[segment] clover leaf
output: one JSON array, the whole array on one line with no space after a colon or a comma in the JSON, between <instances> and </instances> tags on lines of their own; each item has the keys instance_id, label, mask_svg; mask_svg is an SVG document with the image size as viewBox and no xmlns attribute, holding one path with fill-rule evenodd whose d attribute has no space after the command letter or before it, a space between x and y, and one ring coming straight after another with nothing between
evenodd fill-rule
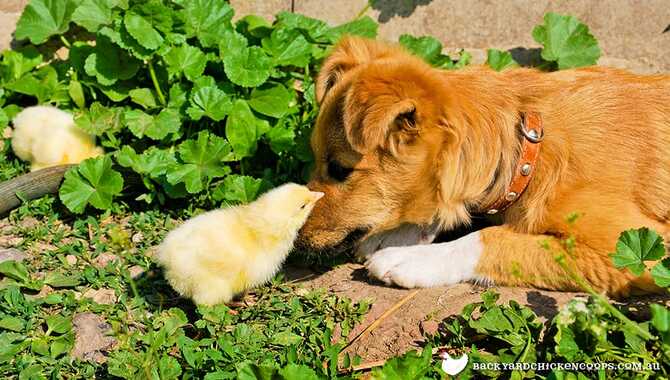
<instances>
[{"instance_id":1,"label":"clover leaf","mask_svg":"<svg viewBox=\"0 0 670 380\"><path fill-rule=\"evenodd\" d=\"M548 61L557 62L559 69L571 68L591 65L596 64L601 52L597 40L589 33L589 28L574 17L552 13L547 13L544 17L544 24L536 26L532 33L534 40L543 45L541 54L542 58Z\"/></svg>"},{"instance_id":2,"label":"clover leaf","mask_svg":"<svg viewBox=\"0 0 670 380\"><path fill-rule=\"evenodd\" d=\"M71 211L75 213L82 213L89 204L96 208L104 210L111 207L113 197L121 193L124 181L120 173L112 169L112 161L108 155L95 158L87 159L78 166L70 169L65 173L64 181L59 191L59 196L64 205Z\"/></svg>"},{"instance_id":3,"label":"clover leaf","mask_svg":"<svg viewBox=\"0 0 670 380\"><path fill-rule=\"evenodd\" d=\"M238 33L234 32L227 32L223 42L220 45L220 54L224 64L224 70L231 82L244 87L253 87L258 86L265 82L270 76L273 65L272 59L266 54L264 50L257 46L248 47L246 39Z\"/></svg>"},{"instance_id":4,"label":"clover leaf","mask_svg":"<svg viewBox=\"0 0 670 380\"><path fill-rule=\"evenodd\" d=\"M642 228L624 231L620 236L616 246L616 251L612 256L614 264L617 268L627 268L634 274L638 276L642 274L646 267L644 262L647 261L660 259L665 255L665 250L662 238L655 232L647 228Z\"/></svg>"},{"instance_id":5,"label":"clover leaf","mask_svg":"<svg viewBox=\"0 0 670 380\"><path fill-rule=\"evenodd\" d=\"M131 168L136 172L143 175L147 175L153 178L157 178L167 173L169 168L176 164L176 157L172 151L160 149L155 147L151 147L140 154L136 153L132 147L128 146L124 146L116 154L116 159L119 164L124 167Z\"/></svg>"},{"instance_id":6,"label":"clover leaf","mask_svg":"<svg viewBox=\"0 0 670 380\"><path fill-rule=\"evenodd\" d=\"M262 39L262 47L272 56L274 65L303 67L308 64L311 58L313 48L308 42L299 30L280 27L274 30L269 37Z\"/></svg>"},{"instance_id":7,"label":"clover leaf","mask_svg":"<svg viewBox=\"0 0 670 380\"><path fill-rule=\"evenodd\" d=\"M230 111L232 103L228 95L223 91L214 85L197 89L192 95L190 101L191 105L186 111L193 120L199 120L204 116L206 116L213 120L218 121L222 121Z\"/></svg>"}]
</instances>

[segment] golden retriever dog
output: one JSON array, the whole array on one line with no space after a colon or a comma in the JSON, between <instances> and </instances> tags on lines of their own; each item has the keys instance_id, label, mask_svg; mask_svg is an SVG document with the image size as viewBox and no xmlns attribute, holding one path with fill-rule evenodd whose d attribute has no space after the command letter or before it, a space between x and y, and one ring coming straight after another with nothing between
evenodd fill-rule
<instances>
[{"instance_id":1,"label":"golden retriever dog","mask_svg":"<svg viewBox=\"0 0 670 380\"><path fill-rule=\"evenodd\" d=\"M643 76L616 69L593 67L548 73L519 67L498 73L482 65L452 71L436 69L396 45L358 38L346 38L335 47L318 75L316 93L320 108L311 142L317 163L308 188L325 193L300 233L298 244L317 251L335 247L359 231L365 232L357 245L371 277L406 288L445 285L465 281L480 281L509 286L526 286L558 290L578 290L578 286L554 259L568 237L574 239L574 249L565 255L566 263L598 289L616 297L659 290L648 275L637 278L628 271L615 268L610 258L622 230L647 226L670 238L670 75ZM469 223L474 214L498 214L503 224L485 228L448 243L432 243L436 232ZM574 212L580 216L574 223L567 219Z\"/></svg>"}]
</instances>

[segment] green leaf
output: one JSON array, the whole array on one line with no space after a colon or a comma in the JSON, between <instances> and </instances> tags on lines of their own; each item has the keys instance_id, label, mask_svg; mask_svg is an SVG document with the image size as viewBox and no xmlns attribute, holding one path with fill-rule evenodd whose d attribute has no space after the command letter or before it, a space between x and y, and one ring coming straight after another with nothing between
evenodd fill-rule
<instances>
[{"instance_id":1,"label":"green leaf","mask_svg":"<svg viewBox=\"0 0 670 380\"><path fill-rule=\"evenodd\" d=\"M241 18L238 22L238 24L246 24L246 28L249 33L255 37L261 38L265 36L272 28L272 24L267 20L263 17L256 15L251 14Z\"/></svg>"},{"instance_id":2,"label":"green leaf","mask_svg":"<svg viewBox=\"0 0 670 380\"><path fill-rule=\"evenodd\" d=\"M0 63L2 78L5 82L12 82L19 79L43 62L43 57L34 46L29 45L23 48L14 50L5 50L2 54L2 60Z\"/></svg>"},{"instance_id":3,"label":"green leaf","mask_svg":"<svg viewBox=\"0 0 670 380\"><path fill-rule=\"evenodd\" d=\"M543 45L541 55L543 59L558 63L558 68L562 69L593 65L596 64L601 52L597 41L590 33L588 27L572 16L562 15L550 12L544 15L544 24L536 26L533 30L532 34L535 41Z\"/></svg>"},{"instance_id":4,"label":"green leaf","mask_svg":"<svg viewBox=\"0 0 670 380\"><path fill-rule=\"evenodd\" d=\"M23 263L12 260L0 262L0 274L6 276L22 283L26 283L30 280L26 266Z\"/></svg>"},{"instance_id":5,"label":"green leaf","mask_svg":"<svg viewBox=\"0 0 670 380\"><path fill-rule=\"evenodd\" d=\"M435 38L430 36L415 37L407 34L402 34L399 39L399 43L407 49L411 53L420 57L432 65L438 67L444 66L451 62L451 58L447 55L442 54L443 47L441 42Z\"/></svg>"},{"instance_id":6,"label":"green leaf","mask_svg":"<svg viewBox=\"0 0 670 380\"><path fill-rule=\"evenodd\" d=\"M279 27L274 29L270 36L262 40L262 46L273 58L274 65L304 67L310 63L312 52L312 47L299 30Z\"/></svg>"},{"instance_id":7,"label":"green leaf","mask_svg":"<svg viewBox=\"0 0 670 380\"><path fill-rule=\"evenodd\" d=\"M73 343L72 339L68 335L64 335L57 338L53 340L50 346L50 356L55 359L56 358L71 350Z\"/></svg>"},{"instance_id":8,"label":"green leaf","mask_svg":"<svg viewBox=\"0 0 670 380\"><path fill-rule=\"evenodd\" d=\"M273 151L278 154L282 152L289 151L295 144L295 133L293 129L287 126L275 126L270 129L265 135L270 142L270 146Z\"/></svg>"},{"instance_id":9,"label":"green leaf","mask_svg":"<svg viewBox=\"0 0 670 380\"><path fill-rule=\"evenodd\" d=\"M236 84L245 87L255 87L260 85L266 81L270 76L273 65L272 59L260 47L256 46L247 47L246 39L238 33L234 32L225 33L224 40L220 46L220 54L224 64L224 70L229 79Z\"/></svg>"},{"instance_id":10,"label":"green leaf","mask_svg":"<svg viewBox=\"0 0 670 380\"><path fill-rule=\"evenodd\" d=\"M364 16L353 21L332 28L330 34L332 42L335 42L345 35L354 35L369 38L374 38L377 36L378 24L373 19L368 16Z\"/></svg>"},{"instance_id":11,"label":"green leaf","mask_svg":"<svg viewBox=\"0 0 670 380\"><path fill-rule=\"evenodd\" d=\"M232 103L227 94L216 86L208 86L199 89L192 93L190 101L191 105L187 110L188 115L194 120L199 120L204 116L216 121L222 121L232 108Z\"/></svg>"},{"instance_id":12,"label":"green leaf","mask_svg":"<svg viewBox=\"0 0 670 380\"><path fill-rule=\"evenodd\" d=\"M45 320L47 324L48 329L59 334L64 334L72 329L72 325L71 318L62 316L57 314L55 315L46 316Z\"/></svg>"},{"instance_id":13,"label":"green leaf","mask_svg":"<svg viewBox=\"0 0 670 380\"><path fill-rule=\"evenodd\" d=\"M286 380L298 379L303 380L318 380L319 377L315 371L311 368L305 365L290 363L283 368L279 370L279 374Z\"/></svg>"},{"instance_id":14,"label":"green leaf","mask_svg":"<svg viewBox=\"0 0 670 380\"><path fill-rule=\"evenodd\" d=\"M140 110L127 110L124 114L124 120L133 134L139 138L146 136L156 140L160 140L164 138L169 134L178 132L181 125L179 114L175 109L164 109L155 117L147 114Z\"/></svg>"},{"instance_id":15,"label":"green leaf","mask_svg":"<svg viewBox=\"0 0 670 380\"><path fill-rule=\"evenodd\" d=\"M95 77L100 84L108 86L113 84L120 80L132 79L139 69L139 62L135 58L130 56L123 50L118 48L107 38L103 36L99 36L96 41L96 45L93 53L86 58L84 67L87 74Z\"/></svg>"},{"instance_id":16,"label":"green leaf","mask_svg":"<svg viewBox=\"0 0 670 380\"><path fill-rule=\"evenodd\" d=\"M75 119L76 125L88 133L96 136L100 136L109 131L117 131L121 129L123 121L123 109L119 107L108 108L98 102L94 102L90 107L87 113L81 115Z\"/></svg>"},{"instance_id":17,"label":"green leaf","mask_svg":"<svg viewBox=\"0 0 670 380\"><path fill-rule=\"evenodd\" d=\"M133 102L142 106L143 108L148 109L157 107L157 103L156 99L152 90L148 88L136 88L129 91L130 98Z\"/></svg>"},{"instance_id":18,"label":"green leaf","mask_svg":"<svg viewBox=\"0 0 670 380\"><path fill-rule=\"evenodd\" d=\"M501 71L505 69L514 67L518 67L518 65L512 56L510 52L506 51L502 51L495 49L487 49L487 59L486 63L492 68L497 71Z\"/></svg>"},{"instance_id":19,"label":"green leaf","mask_svg":"<svg viewBox=\"0 0 670 380\"><path fill-rule=\"evenodd\" d=\"M27 5L17 23L15 34L16 40L22 40L27 38L34 44L40 44L46 42L49 37L56 35L65 33L69 28L70 18L78 4L77 0L32 0Z\"/></svg>"},{"instance_id":20,"label":"green leaf","mask_svg":"<svg viewBox=\"0 0 670 380\"><path fill-rule=\"evenodd\" d=\"M36 71L25 75L15 82L7 84L6 88L19 93L36 97L38 103L55 102L65 102L69 101L69 96L67 92L67 87L59 81L57 71L51 66L44 66Z\"/></svg>"},{"instance_id":21,"label":"green leaf","mask_svg":"<svg viewBox=\"0 0 670 380\"><path fill-rule=\"evenodd\" d=\"M116 152L116 158L118 163L122 166L132 168L135 172L155 178L165 174L170 167L176 164L176 159L174 153L170 151L160 149L155 147L151 147L138 155L132 147L126 145Z\"/></svg>"},{"instance_id":22,"label":"green leaf","mask_svg":"<svg viewBox=\"0 0 670 380\"><path fill-rule=\"evenodd\" d=\"M44 283L49 285L55 288L60 288L73 287L79 285L80 281L79 277L75 276L76 275L67 276L60 273L50 272L46 274L44 279Z\"/></svg>"},{"instance_id":23,"label":"green leaf","mask_svg":"<svg viewBox=\"0 0 670 380\"><path fill-rule=\"evenodd\" d=\"M262 179L257 179L249 176L235 175L228 175L223 182L213 193L213 198L218 201L224 200L229 202L238 203L248 203L254 201L257 197L260 191L262 184Z\"/></svg>"},{"instance_id":24,"label":"green leaf","mask_svg":"<svg viewBox=\"0 0 670 380\"><path fill-rule=\"evenodd\" d=\"M430 368L430 355L419 355L416 351L412 350L399 357L392 358L385 363L382 368L375 369L372 373L372 378L382 380L422 380Z\"/></svg>"},{"instance_id":25,"label":"green leaf","mask_svg":"<svg viewBox=\"0 0 670 380\"><path fill-rule=\"evenodd\" d=\"M249 362L244 362L236 365L237 375L237 380L272 380L276 378L277 368L273 366L267 365L259 365L253 364Z\"/></svg>"},{"instance_id":26,"label":"green leaf","mask_svg":"<svg viewBox=\"0 0 670 380\"><path fill-rule=\"evenodd\" d=\"M63 183L59 191L59 195L61 200L70 211L77 213L82 213L88 204L99 209L105 210L111 207L113 197L121 192L123 185L123 179L120 173L112 169L112 160L107 156L103 156L85 160L77 167L69 169L65 174Z\"/></svg>"},{"instance_id":27,"label":"green leaf","mask_svg":"<svg viewBox=\"0 0 670 380\"><path fill-rule=\"evenodd\" d=\"M164 40L160 33L156 30L150 22L141 15L133 11L128 11L124 17L124 24L129 34L143 47L150 50L156 50L163 44Z\"/></svg>"},{"instance_id":28,"label":"green leaf","mask_svg":"<svg viewBox=\"0 0 670 380\"><path fill-rule=\"evenodd\" d=\"M661 305L657 304L650 304L651 315L652 314L651 322L654 327L657 331L664 332L670 331L670 311L665 307Z\"/></svg>"},{"instance_id":29,"label":"green leaf","mask_svg":"<svg viewBox=\"0 0 670 380\"><path fill-rule=\"evenodd\" d=\"M36 364L32 364L22 369L18 377L19 380L38 380L47 379L43 373L44 369L42 365Z\"/></svg>"},{"instance_id":30,"label":"green leaf","mask_svg":"<svg viewBox=\"0 0 670 380\"><path fill-rule=\"evenodd\" d=\"M232 30L231 20L234 14L233 10L227 2L216 0L190 0L185 2L184 16L185 28L188 37L197 37L202 46L206 48L216 46L224 39L226 31Z\"/></svg>"},{"instance_id":31,"label":"green leaf","mask_svg":"<svg viewBox=\"0 0 670 380\"><path fill-rule=\"evenodd\" d=\"M239 159L246 157L251 156L255 153L257 146L257 141L260 139L259 126L260 121L253 114L246 101L239 99L233 105L230 115L227 120L225 129L227 138L235 152L235 156Z\"/></svg>"},{"instance_id":32,"label":"green leaf","mask_svg":"<svg viewBox=\"0 0 670 380\"><path fill-rule=\"evenodd\" d=\"M277 22L279 25L287 27L291 29L300 29L306 32L310 40L314 42L327 43L332 43L333 36L331 32L331 28L323 21L312 18L296 13L283 11L276 15Z\"/></svg>"},{"instance_id":33,"label":"green leaf","mask_svg":"<svg viewBox=\"0 0 670 380\"><path fill-rule=\"evenodd\" d=\"M158 370L160 375L160 379L178 379L182 371L181 367L178 361L174 358L170 356L162 356L158 363Z\"/></svg>"},{"instance_id":34,"label":"green leaf","mask_svg":"<svg viewBox=\"0 0 670 380\"><path fill-rule=\"evenodd\" d=\"M665 250L662 238L655 232L646 228L626 230L620 236L616 246L616 252L612 256L614 264L617 268L627 268L638 277L646 268L644 261L657 260L664 256Z\"/></svg>"},{"instance_id":35,"label":"green leaf","mask_svg":"<svg viewBox=\"0 0 670 380\"><path fill-rule=\"evenodd\" d=\"M296 345L303 341L302 337L290 331L287 330L278 332L273 335L272 343L283 346Z\"/></svg>"},{"instance_id":36,"label":"green leaf","mask_svg":"<svg viewBox=\"0 0 670 380\"><path fill-rule=\"evenodd\" d=\"M22 319L18 317L12 316L5 316L0 319L0 329L10 330L11 331L20 332L24 330L26 322Z\"/></svg>"},{"instance_id":37,"label":"green leaf","mask_svg":"<svg viewBox=\"0 0 670 380\"><path fill-rule=\"evenodd\" d=\"M204 182L218 177L222 177L226 175L230 172L230 168L222 164L223 162L232 161L234 157L231 151L231 147L225 139L205 131L201 131L198 135L197 140L190 139L181 143L178 150L180 159L184 164L178 164L169 169L167 175L167 179L170 184L175 185L179 183L185 183L188 193L196 193L200 191L204 188Z\"/></svg>"},{"instance_id":38,"label":"green leaf","mask_svg":"<svg viewBox=\"0 0 670 380\"><path fill-rule=\"evenodd\" d=\"M74 80L69 83L68 88L68 93L70 97L76 105L80 108L85 108L86 104L85 103L85 98L82 85L79 81Z\"/></svg>"},{"instance_id":39,"label":"green leaf","mask_svg":"<svg viewBox=\"0 0 670 380\"><path fill-rule=\"evenodd\" d=\"M295 94L290 91L284 86L281 84L274 84L272 85L256 88L252 91L248 104L251 108L260 113L271 117L280 118L288 112L290 106L295 103Z\"/></svg>"},{"instance_id":40,"label":"green leaf","mask_svg":"<svg viewBox=\"0 0 670 380\"><path fill-rule=\"evenodd\" d=\"M171 48L165 56L165 61L167 65L168 74L172 77L178 77L183 74L189 80L193 81L202 75L208 61L207 57L201 50L196 47L185 45Z\"/></svg>"},{"instance_id":41,"label":"green leaf","mask_svg":"<svg viewBox=\"0 0 670 380\"><path fill-rule=\"evenodd\" d=\"M77 7L72 15L72 21L83 27L89 31L94 33L98 31L101 26L111 24L113 20L113 15L112 10L117 4L117 0L83 0L79 6Z\"/></svg>"},{"instance_id":42,"label":"green leaf","mask_svg":"<svg viewBox=\"0 0 670 380\"><path fill-rule=\"evenodd\" d=\"M658 286L666 288L670 286L670 258L665 258L661 261L654 265L654 266L651 270L651 274L654 281Z\"/></svg>"}]
</instances>

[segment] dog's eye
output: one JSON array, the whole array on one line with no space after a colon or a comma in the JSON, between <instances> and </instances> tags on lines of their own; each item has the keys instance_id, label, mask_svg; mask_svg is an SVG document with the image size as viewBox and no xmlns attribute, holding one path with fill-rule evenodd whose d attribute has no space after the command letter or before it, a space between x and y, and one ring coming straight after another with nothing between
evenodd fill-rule
<instances>
[{"instance_id":1,"label":"dog's eye","mask_svg":"<svg viewBox=\"0 0 670 380\"><path fill-rule=\"evenodd\" d=\"M342 166L335 161L330 161L328 164L328 175L332 178L340 182L345 181L349 175L353 172L353 168L346 168Z\"/></svg>"}]
</instances>

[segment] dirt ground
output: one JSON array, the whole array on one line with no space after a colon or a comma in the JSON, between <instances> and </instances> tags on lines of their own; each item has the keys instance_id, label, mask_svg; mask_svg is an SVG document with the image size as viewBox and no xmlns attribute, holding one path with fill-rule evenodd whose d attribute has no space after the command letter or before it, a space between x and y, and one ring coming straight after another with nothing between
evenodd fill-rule
<instances>
[{"instance_id":1,"label":"dirt ground","mask_svg":"<svg viewBox=\"0 0 670 380\"><path fill-rule=\"evenodd\" d=\"M440 321L451 315L459 314L465 305L481 301L480 294L487 289L476 285L463 283L458 285L422 289L413 297L382 322L378 327L348 348L347 352L359 354L365 362L383 360L403 353L409 349L422 347L424 334L431 334L436 332ZM324 288L335 295L347 297L355 300L372 299L373 304L364 321L353 330L349 337L351 339L356 336L385 312L415 290L389 287L368 278L366 270L361 264L348 263L337 267L327 272L319 274L303 269L290 267L285 270L288 279L296 279L307 288ZM529 307L544 320L549 319L557 313L559 308L580 293L565 293L523 288L493 287L492 289L499 293L501 303L515 300L521 304Z\"/></svg>"}]
</instances>

